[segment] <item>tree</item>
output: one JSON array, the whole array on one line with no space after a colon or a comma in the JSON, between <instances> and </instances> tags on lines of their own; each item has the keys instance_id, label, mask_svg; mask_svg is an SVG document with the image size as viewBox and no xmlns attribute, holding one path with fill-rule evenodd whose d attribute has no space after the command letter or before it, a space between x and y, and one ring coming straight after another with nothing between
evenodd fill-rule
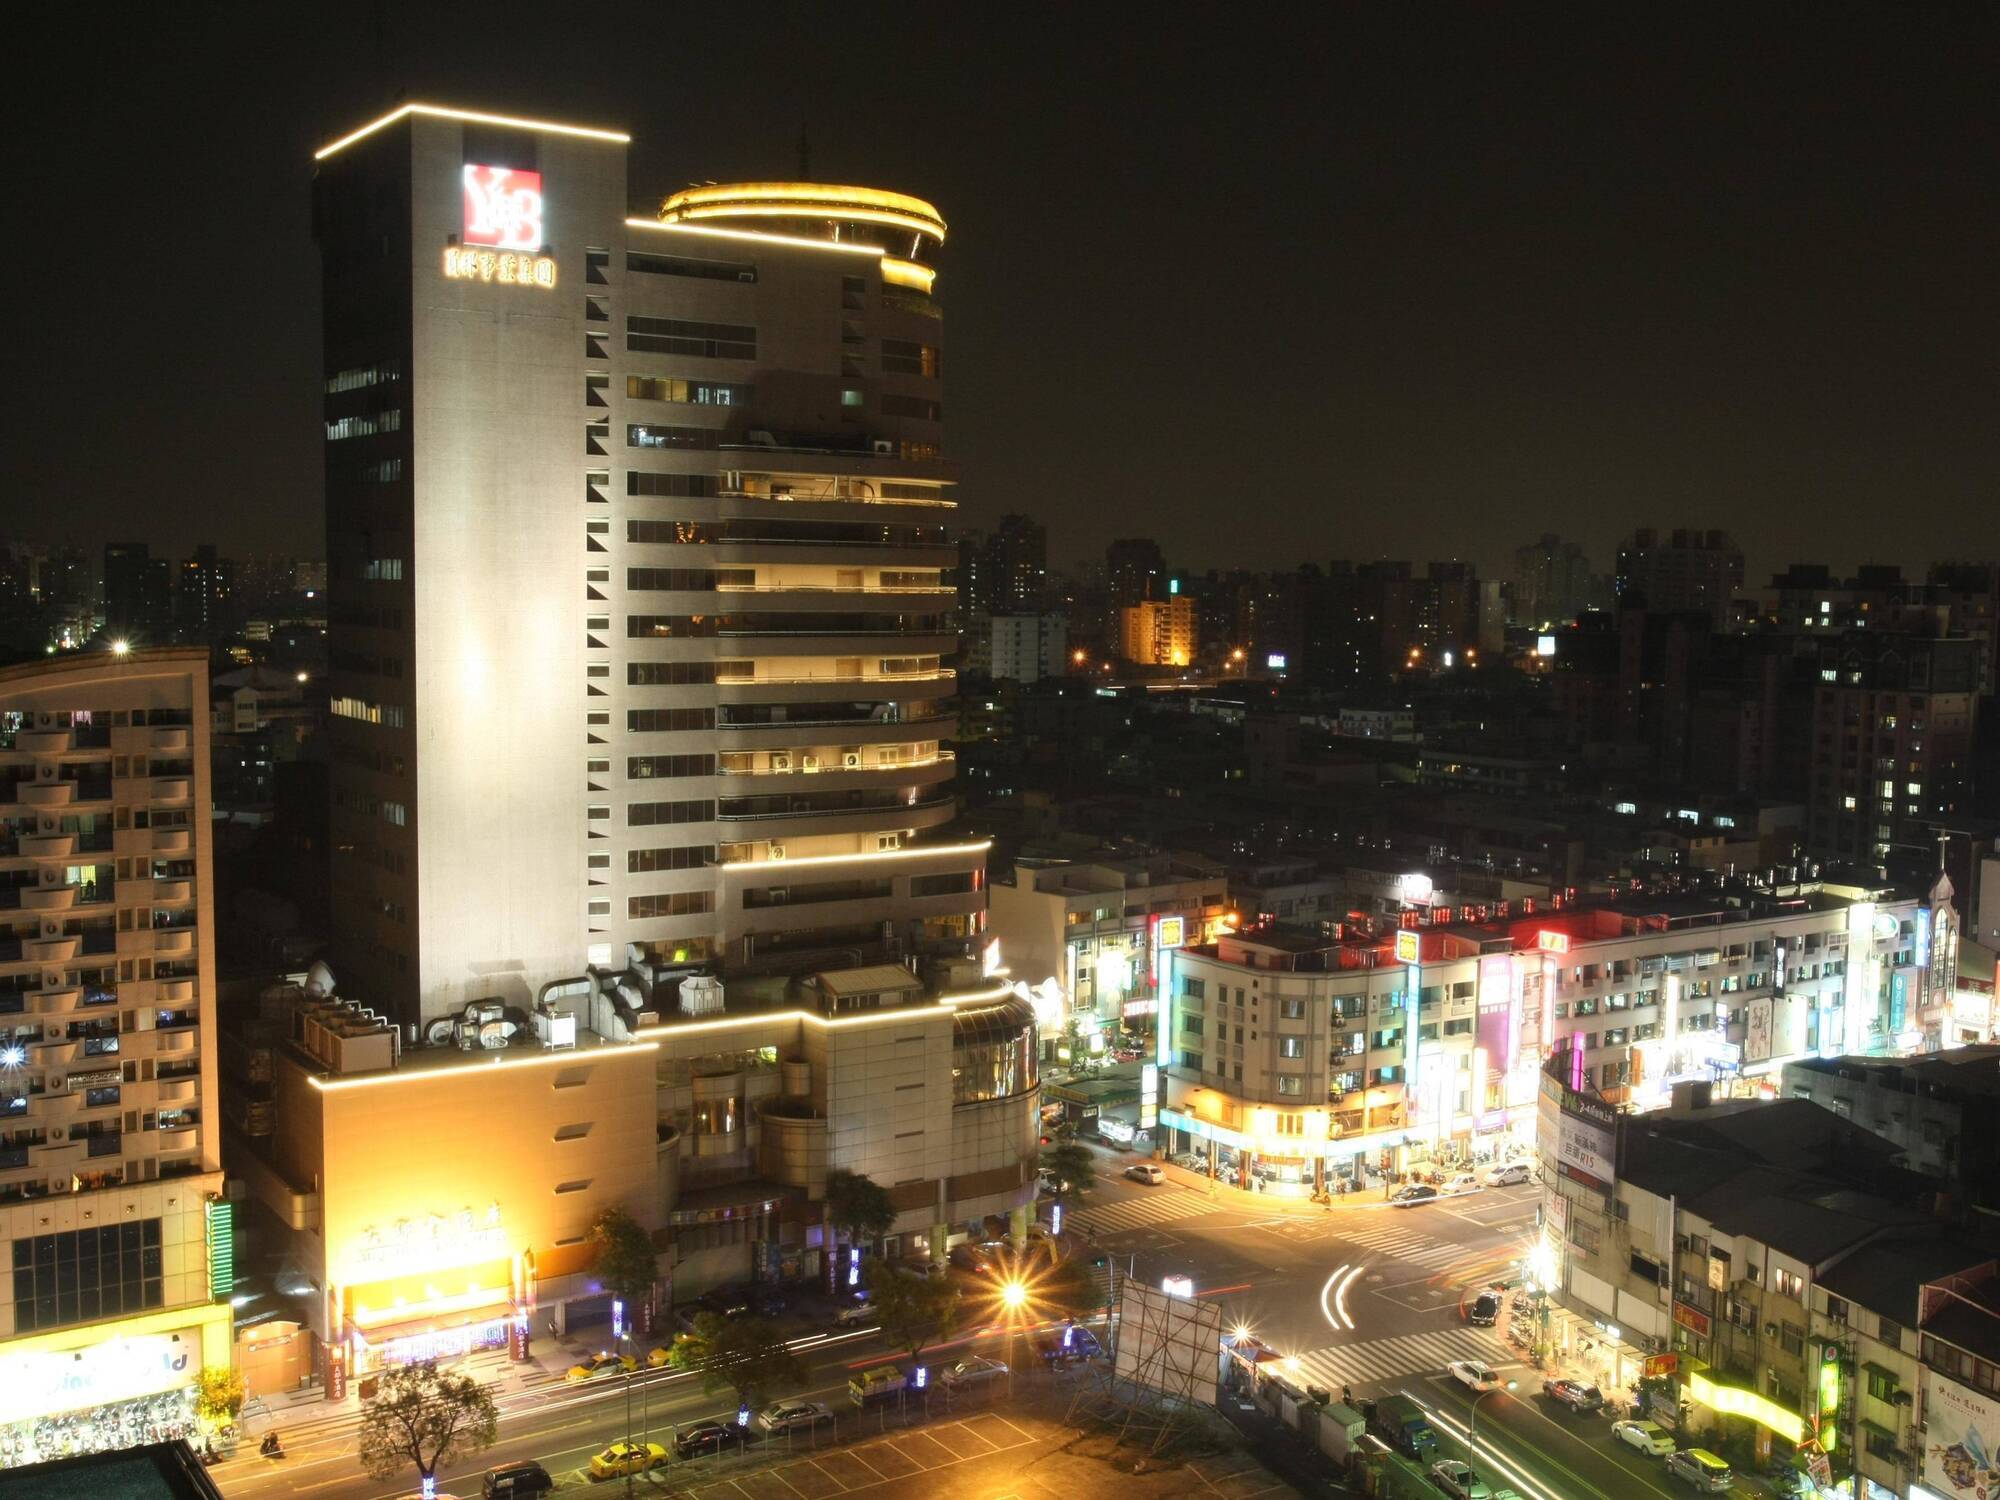
<instances>
[{"instance_id":1,"label":"tree","mask_svg":"<svg viewBox=\"0 0 2000 1500\"><path fill-rule=\"evenodd\" d=\"M804 1383L807 1369L785 1342L775 1319L752 1316L728 1318L712 1313L698 1315L693 1332L678 1334L668 1352L673 1368L700 1372L705 1393L733 1388L741 1405L755 1406L760 1398L780 1388Z\"/></svg>"},{"instance_id":2,"label":"tree","mask_svg":"<svg viewBox=\"0 0 2000 1500\"><path fill-rule=\"evenodd\" d=\"M839 1289L839 1242L843 1234L850 1243L864 1238L873 1239L885 1233L894 1223L896 1212L888 1192L870 1178L843 1168L828 1171L823 1201L823 1214L827 1231L822 1237L827 1246L829 1292Z\"/></svg>"},{"instance_id":3,"label":"tree","mask_svg":"<svg viewBox=\"0 0 2000 1500\"><path fill-rule=\"evenodd\" d=\"M871 1308L890 1340L907 1350L913 1362L919 1362L925 1348L949 1337L958 1325L962 1290L951 1279L941 1276L925 1277L879 1265L870 1267L868 1278Z\"/></svg>"},{"instance_id":4,"label":"tree","mask_svg":"<svg viewBox=\"0 0 2000 1500\"><path fill-rule=\"evenodd\" d=\"M657 1260L650 1234L622 1208L605 1209L592 1224L590 1235L594 1250L593 1269L600 1284L629 1308L651 1307L657 1275Z\"/></svg>"},{"instance_id":5,"label":"tree","mask_svg":"<svg viewBox=\"0 0 2000 1500\"><path fill-rule=\"evenodd\" d=\"M1091 1189L1095 1180L1095 1159L1092 1153L1076 1139L1074 1126L1066 1123L1058 1128L1053 1137L1053 1144L1042 1151L1040 1166L1055 1178L1058 1185L1056 1196L1058 1202L1065 1202L1072 1197L1081 1197Z\"/></svg>"},{"instance_id":6,"label":"tree","mask_svg":"<svg viewBox=\"0 0 2000 1500\"><path fill-rule=\"evenodd\" d=\"M237 1420L247 1397L247 1387L243 1376L231 1367L206 1367L199 1372L195 1389L195 1413L204 1429L212 1431Z\"/></svg>"},{"instance_id":7,"label":"tree","mask_svg":"<svg viewBox=\"0 0 2000 1500\"><path fill-rule=\"evenodd\" d=\"M378 1481L389 1483L408 1465L414 1465L423 1481L431 1481L440 1466L490 1447L497 1438L497 1409L488 1389L469 1374L439 1369L433 1360L389 1368L380 1375L376 1395L364 1401L359 1438L361 1465Z\"/></svg>"}]
</instances>

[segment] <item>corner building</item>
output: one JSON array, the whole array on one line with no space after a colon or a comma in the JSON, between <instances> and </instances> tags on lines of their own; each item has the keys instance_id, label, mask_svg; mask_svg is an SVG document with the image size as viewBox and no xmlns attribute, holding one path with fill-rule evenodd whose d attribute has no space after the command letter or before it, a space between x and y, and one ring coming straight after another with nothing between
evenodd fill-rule
<instances>
[{"instance_id":1,"label":"corner building","mask_svg":"<svg viewBox=\"0 0 2000 1500\"><path fill-rule=\"evenodd\" d=\"M490 997L526 1006L542 985L590 966L705 964L728 975L795 972L964 950L984 925L983 846L925 846L923 835L954 817L953 763L939 741L953 690L951 471L943 455L937 257L947 226L930 204L899 193L810 182L692 188L630 212L624 134L415 105L367 125L318 153L314 219L324 270L326 469L332 632L334 927L346 982L407 1024Z\"/></svg>"}]
</instances>

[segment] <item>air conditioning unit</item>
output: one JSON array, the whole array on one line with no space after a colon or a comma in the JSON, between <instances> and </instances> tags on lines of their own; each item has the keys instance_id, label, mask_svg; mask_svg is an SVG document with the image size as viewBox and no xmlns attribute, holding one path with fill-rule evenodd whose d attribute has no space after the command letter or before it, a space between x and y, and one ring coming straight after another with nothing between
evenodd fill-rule
<instances>
[{"instance_id":1,"label":"air conditioning unit","mask_svg":"<svg viewBox=\"0 0 2000 1500\"><path fill-rule=\"evenodd\" d=\"M817 755L807 754L802 757L802 769L807 772L813 772L819 770L819 759Z\"/></svg>"},{"instance_id":2,"label":"air conditioning unit","mask_svg":"<svg viewBox=\"0 0 2000 1500\"><path fill-rule=\"evenodd\" d=\"M788 855L785 844L773 842L768 847L768 858L774 861L784 860Z\"/></svg>"},{"instance_id":3,"label":"air conditioning unit","mask_svg":"<svg viewBox=\"0 0 2000 1500\"><path fill-rule=\"evenodd\" d=\"M871 446L873 454L881 456L895 456L898 447L893 439L872 439Z\"/></svg>"},{"instance_id":4,"label":"air conditioning unit","mask_svg":"<svg viewBox=\"0 0 2000 1500\"><path fill-rule=\"evenodd\" d=\"M791 767L791 757L789 753L774 752L770 758L770 766L773 771L788 771Z\"/></svg>"},{"instance_id":5,"label":"air conditioning unit","mask_svg":"<svg viewBox=\"0 0 2000 1500\"><path fill-rule=\"evenodd\" d=\"M861 767L862 761L861 755L857 750L843 753L842 762L844 769L857 769Z\"/></svg>"}]
</instances>

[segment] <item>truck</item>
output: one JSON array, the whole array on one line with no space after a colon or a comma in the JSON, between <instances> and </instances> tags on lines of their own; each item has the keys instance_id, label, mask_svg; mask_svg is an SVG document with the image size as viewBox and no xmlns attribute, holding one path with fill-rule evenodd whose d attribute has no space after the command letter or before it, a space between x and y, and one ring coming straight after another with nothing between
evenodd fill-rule
<instances>
[{"instance_id":1,"label":"truck","mask_svg":"<svg viewBox=\"0 0 2000 1500\"><path fill-rule=\"evenodd\" d=\"M1317 1426L1317 1437L1321 1450L1345 1469L1355 1466L1365 1428L1365 1420L1361 1413L1350 1407L1336 1402L1329 1402L1320 1408Z\"/></svg>"},{"instance_id":2,"label":"truck","mask_svg":"<svg viewBox=\"0 0 2000 1500\"><path fill-rule=\"evenodd\" d=\"M908 1377L900 1367L892 1364L876 1366L859 1372L848 1381L848 1389L851 1402L856 1408L863 1408L900 1395L908 1385Z\"/></svg>"},{"instance_id":3,"label":"truck","mask_svg":"<svg viewBox=\"0 0 2000 1500\"><path fill-rule=\"evenodd\" d=\"M1410 1397L1399 1393L1386 1396L1376 1401L1358 1403L1367 1428L1387 1445L1413 1459L1424 1461L1439 1448L1437 1436L1421 1406Z\"/></svg>"}]
</instances>

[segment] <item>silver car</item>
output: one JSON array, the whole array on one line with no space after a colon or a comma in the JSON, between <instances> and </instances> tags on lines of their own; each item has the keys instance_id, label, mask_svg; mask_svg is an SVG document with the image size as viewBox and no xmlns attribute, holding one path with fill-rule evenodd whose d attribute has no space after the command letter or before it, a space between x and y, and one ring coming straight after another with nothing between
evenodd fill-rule
<instances>
[{"instance_id":1,"label":"silver car","mask_svg":"<svg viewBox=\"0 0 2000 1500\"><path fill-rule=\"evenodd\" d=\"M767 1433L779 1434L797 1431L811 1431L821 1423L831 1421L833 1414L829 1406L820 1402L795 1400L775 1403L762 1410L757 1417L758 1426Z\"/></svg>"}]
</instances>

